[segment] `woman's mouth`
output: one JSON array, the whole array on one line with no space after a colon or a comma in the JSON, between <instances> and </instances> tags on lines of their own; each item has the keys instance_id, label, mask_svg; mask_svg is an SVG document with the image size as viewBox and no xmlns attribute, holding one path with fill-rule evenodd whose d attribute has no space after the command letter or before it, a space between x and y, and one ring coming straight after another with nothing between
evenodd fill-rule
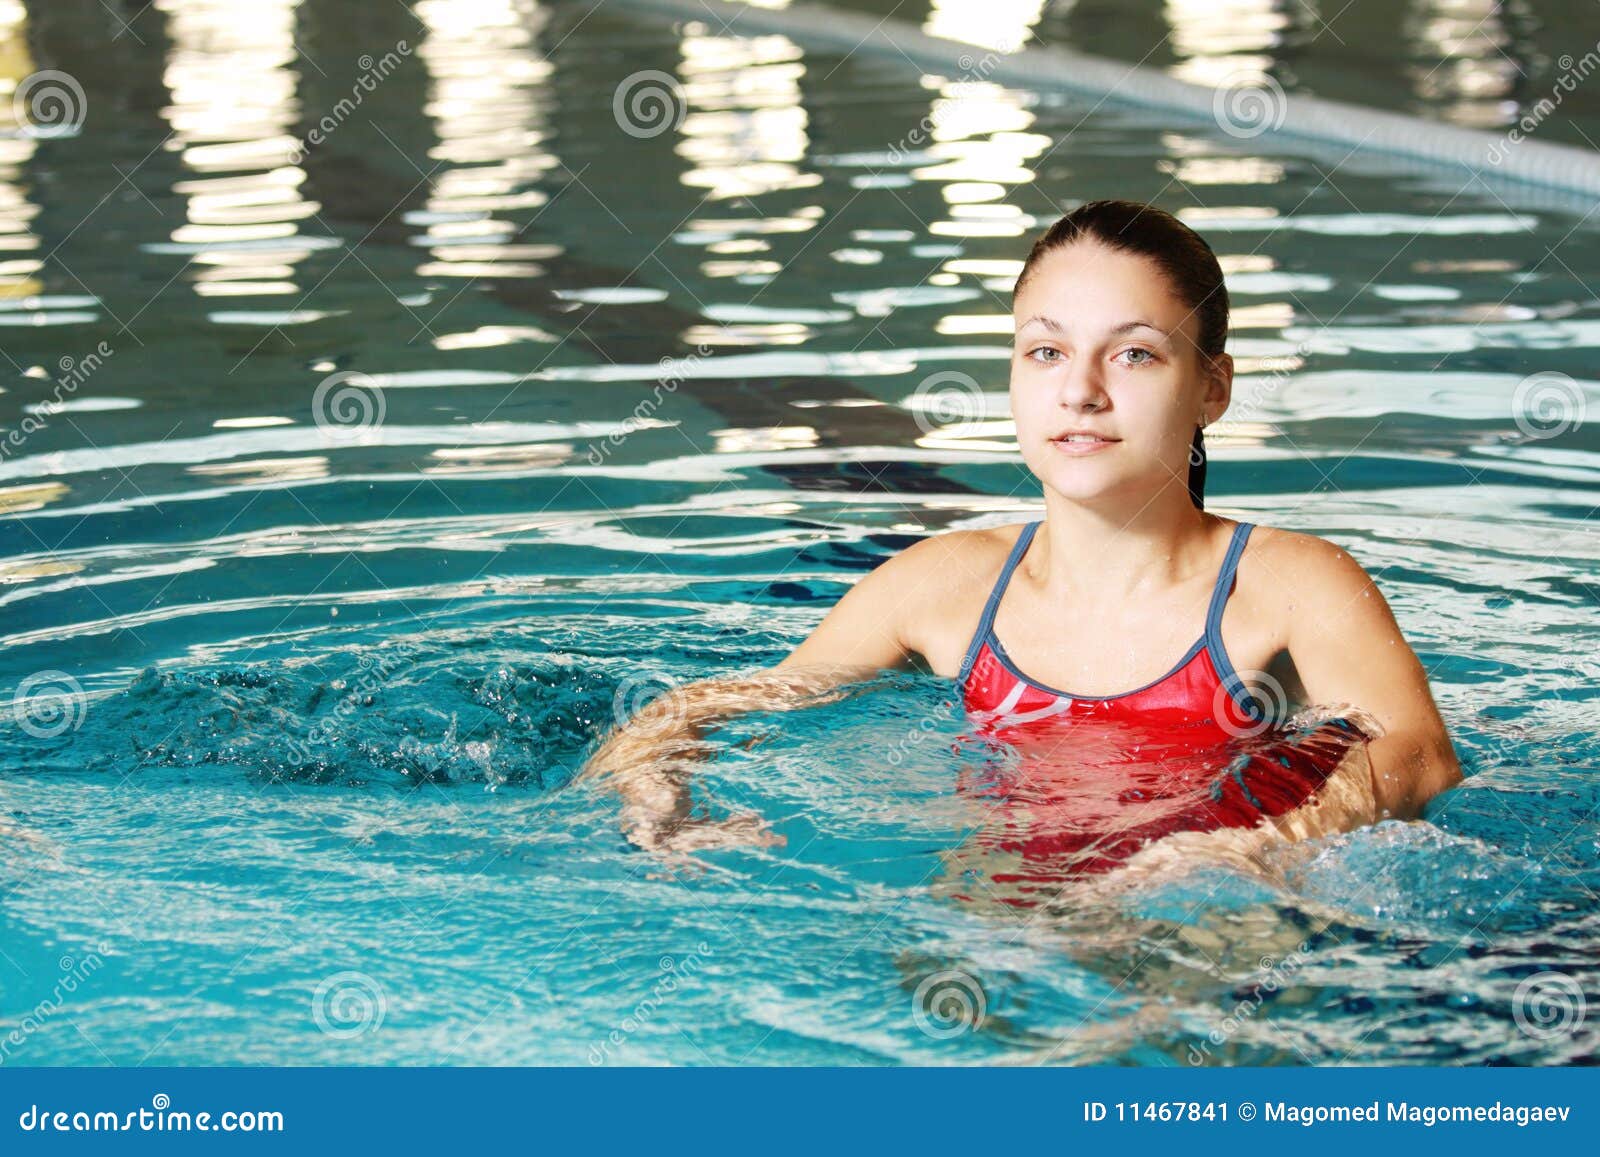
<instances>
[{"instance_id":1,"label":"woman's mouth","mask_svg":"<svg viewBox=\"0 0 1600 1157\"><path fill-rule=\"evenodd\" d=\"M1057 451L1074 456L1080 456L1102 451L1120 440L1091 432L1069 432L1051 439L1052 444Z\"/></svg>"}]
</instances>

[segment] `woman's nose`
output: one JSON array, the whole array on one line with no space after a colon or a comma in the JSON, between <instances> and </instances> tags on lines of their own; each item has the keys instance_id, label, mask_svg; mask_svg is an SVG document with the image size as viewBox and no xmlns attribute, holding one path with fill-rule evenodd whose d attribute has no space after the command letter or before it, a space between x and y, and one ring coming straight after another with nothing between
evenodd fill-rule
<instances>
[{"instance_id":1,"label":"woman's nose","mask_svg":"<svg viewBox=\"0 0 1600 1157\"><path fill-rule=\"evenodd\" d=\"M1095 409L1102 408L1106 400L1103 377L1100 368L1094 363L1081 360L1066 368L1060 379L1058 401L1064 409Z\"/></svg>"}]
</instances>

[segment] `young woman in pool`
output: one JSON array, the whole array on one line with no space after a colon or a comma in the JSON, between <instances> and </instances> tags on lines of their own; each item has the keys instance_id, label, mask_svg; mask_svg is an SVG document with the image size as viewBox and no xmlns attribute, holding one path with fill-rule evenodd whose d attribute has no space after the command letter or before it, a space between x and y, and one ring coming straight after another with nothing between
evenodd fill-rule
<instances>
[{"instance_id":1,"label":"young woman in pool","mask_svg":"<svg viewBox=\"0 0 1600 1157\"><path fill-rule=\"evenodd\" d=\"M1206 242L1171 214L1135 202L1101 201L1083 205L1057 221L1036 241L1014 286L1010 405L1022 457L1043 486L1045 513L1041 522L938 534L907 548L862 578L788 657L767 672L678 686L610 735L592 754L583 774L606 774L624 798L624 826L640 846L681 850L772 839L759 816L709 818L690 815L688 777L707 727L738 711L821 702L845 684L915 661L956 681L978 730L1010 740L1062 744L1066 729L1087 721L1160 728L1169 740L1196 747L1255 729L1263 699L1356 707L1381 731L1367 745L1375 816L1414 818L1428 798L1460 781L1459 765L1420 664L1373 581L1347 552L1317 537L1226 519L1203 510L1204 428L1220 418L1230 402L1233 368L1227 352L1228 300L1220 266Z\"/></svg>"}]
</instances>

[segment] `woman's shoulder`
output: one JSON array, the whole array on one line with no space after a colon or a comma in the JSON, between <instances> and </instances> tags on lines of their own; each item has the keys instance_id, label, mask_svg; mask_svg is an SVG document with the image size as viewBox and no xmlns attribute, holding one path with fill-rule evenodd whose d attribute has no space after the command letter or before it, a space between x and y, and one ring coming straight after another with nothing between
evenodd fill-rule
<instances>
[{"instance_id":1,"label":"woman's shoulder","mask_svg":"<svg viewBox=\"0 0 1600 1157\"><path fill-rule=\"evenodd\" d=\"M899 611L901 634L910 648L924 657L934 670L954 672L967 646L974 626L1009 554L1028 524L1020 522L1002 525L953 529L932 534L904 548L873 573L885 597L893 599Z\"/></svg>"},{"instance_id":2,"label":"woman's shoulder","mask_svg":"<svg viewBox=\"0 0 1600 1157\"><path fill-rule=\"evenodd\" d=\"M997 578L1006 558L1029 523L1015 523L1006 525L952 529L931 534L906 547L880 565L872 576L881 588L894 591L898 601L911 607L914 617L945 618L961 614L961 608L974 600L980 605Z\"/></svg>"},{"instance_id":3,"label":"woman's shoulder","mask_svg":"<svg viewBox=\"0 0 1600 1157\"><path fill-rule=\"evenodd\" d=\"M1248 553L1263 561L1312 568L1320 572L1334 572L1360 566L1350 553L1332 541L1312 534L1260 524L1252 524Z\"/></svg>"},{"instance_id":4,"label":"woman's shoulder","mask_svg":"<svg viewBox=\"0 0 1600 1157\"><path fill-rule=\"evenodd\" d=\"M986 577L992 580L997 570L1030 523L1018 522L1003 525L954 529L932 534L907 547L896 557L905 571L939 575L946 590L953 583L980 582Z\"/></svg>"},{"instance_id":5,"label":"woman's shoulder","mask_svg":"<svg viewBox=\"0 0 1600 1157\"><path fill-rule=\"evenodd\" d=\"M1325 599L1346 599L1360 596L1374 584L1371 577L1349 551L1329 540L1312 534L1254 523L1247 546L1240 559L1241 587L1253 577L1260 581L1250 584L1259 590L1272 591L1292 605L1314 605Z\"/></svg>"}]
</instances>

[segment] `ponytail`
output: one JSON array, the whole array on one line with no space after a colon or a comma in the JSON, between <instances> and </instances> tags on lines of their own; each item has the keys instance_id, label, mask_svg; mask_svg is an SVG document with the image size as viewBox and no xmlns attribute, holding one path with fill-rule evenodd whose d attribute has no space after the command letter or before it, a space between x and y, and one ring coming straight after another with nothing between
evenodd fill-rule
<instances>
[{"instance_id":1,"label":"ponytail","mask_svg":"<svg viewBox=\"0 0 1600 1157\"><path fill-rule=\"evenodd\" d=\"M1189 453L1189 469L1187 483L1190 498L1197 509L1204 509L1203 494L1205 483L1207 465L1202 427L1196 426Z\"/></svg>"}]
</instances>

